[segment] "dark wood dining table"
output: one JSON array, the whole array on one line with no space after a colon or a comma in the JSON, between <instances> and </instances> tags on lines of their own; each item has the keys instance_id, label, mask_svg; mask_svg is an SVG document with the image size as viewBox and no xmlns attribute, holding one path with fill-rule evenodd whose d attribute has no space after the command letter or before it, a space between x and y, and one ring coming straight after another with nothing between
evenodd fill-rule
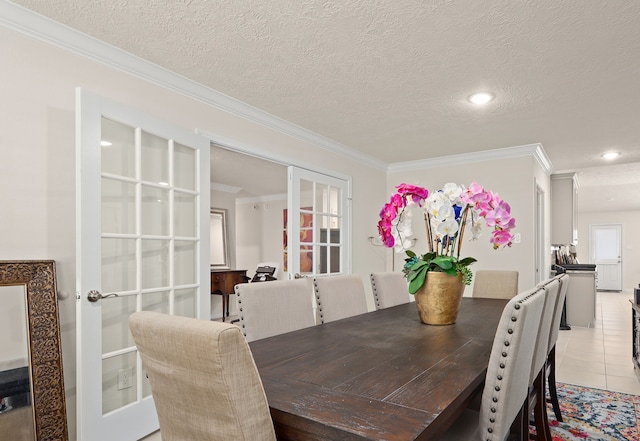
<instances>
[{"instance_id":1,"label":"dark wood dining table","mask_svg":"<svg viewBox=\"0 0 640 441\"><path fill-rule=\"evenodd\" d=\"M252 342L250 346L264 386L278 440L317 441L344 440L377 440L400 441L437 439L455 420L477 393L482 390L490 352L500 316L507 300L463 298L457 322L448 326L433 326L420 323L415 303L409 303Z\"/></svg>"}]
</instances>

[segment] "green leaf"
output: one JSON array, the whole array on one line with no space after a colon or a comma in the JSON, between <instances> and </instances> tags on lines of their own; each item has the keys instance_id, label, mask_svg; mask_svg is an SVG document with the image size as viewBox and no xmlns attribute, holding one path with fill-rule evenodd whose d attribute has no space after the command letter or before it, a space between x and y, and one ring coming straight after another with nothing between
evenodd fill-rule
<instances>
[{"instance_id":1,"label":"green leaf","mask_svg":"<svg viewBox=\"0 0 640 441\"><path fill-rule=\"evenodd\" d=\"M418 271L417 270L409 283L408 289L411 294L415 294L424 284L428 267L426 265L421 267Z\"/></svg>"},{"instance_id":2,"label":"green leaf","mask_svg":"<svg viewBox=\"0 0 640 441\"><path fill-rule=\"evenodd\" d=\"M422 256L422 260L429 262L433 260L437 256L435 252L429 252L431 253L427 253Z\"/></svg>"},{"instance_id":3,"label":"green leaf","mask_svg":"<svg viewBox=\"0 0 640 441\"><path fill-rule=\"evenodd\" d=\"M446 274L456 277L458 273L457 269L453 268L451 268L449 269L443 270L443 272L448 273Z\"/></svg>"},{"instance_id":4,"label":"green leaf","mask_svg":"<svg viewBox=\"0 0 640 441\"><path fill-rule=\"evenodd\" d=\"M453 268L453 260L454 258L450 256L439 256L435 258L434 258L432 262L434 264L441 268L442 270L446 272L446 270Z\"/></svg>"},{"instance_id":5,"label":"green leaf","mask_svg":"<svg viewBox=\"0 0 640 441\"><path fill-rule=\"evenodd\" d=\"M477 261L475 258L469 257L465 257L467 258L464 258L459 261L458 260L458 265L464 266L468 266Z\"/></svg>"},{"instance_id":6,"label":"green leaf","mask_svg":"<svg viewBox=\"0 0 640 441\"><path fill-rule=\"evenodd\" d=\"M421 272L426 272L428 269L428 264L425 262L419 261L411 267L411 268L407 274L407 279L409 282L413 281L416 277L418 277Z\"/></svg>"},{"instance_id":7,"label":"green leaf","mask_svg":"<svg viewBox=\"0 0 640 441\"><path fill-rule=\"evenodd\" d=\"M406 250L405 252L408 257L409 255L409 258L412 258L416 256L415 252L414 252L410 250Z\"/></svg>"}]
</instances>

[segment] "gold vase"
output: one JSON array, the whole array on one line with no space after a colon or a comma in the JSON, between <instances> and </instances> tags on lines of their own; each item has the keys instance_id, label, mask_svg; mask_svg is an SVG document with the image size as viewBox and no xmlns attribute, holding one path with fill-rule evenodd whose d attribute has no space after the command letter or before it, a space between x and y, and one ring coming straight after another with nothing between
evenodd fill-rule
<instances>
[{"instance_id":1,"label":"gold vase","mask_svg":"<svg viewBox=\"0 0 640 441\"><path fill-rule=\"evenodd\" d=\"M446 273L427 271L424 285L415 293L415 301L421 321L426 324L433 325L449 325L455 323L457 317L465 287L462 276L459 272L457 276L452 276Z\"/></svg>"}]
</instances>

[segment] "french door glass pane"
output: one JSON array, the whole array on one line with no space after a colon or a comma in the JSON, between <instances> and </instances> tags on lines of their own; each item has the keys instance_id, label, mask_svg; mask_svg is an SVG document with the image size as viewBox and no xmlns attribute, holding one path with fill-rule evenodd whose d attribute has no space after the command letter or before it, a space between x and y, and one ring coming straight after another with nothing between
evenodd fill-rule
<instances>
[{"instance_id":1,"label":"french door glass pane","mask_svg":"<svg viewBox=\"0 0 640 441\"><path fill-rule=\"evenodd\" d=\"M327 212L329 203L329 189L328 185L318 184L320 183L315 183L315 197L314 210L318 212Z\"/></svg>"},{"instance_id":2,"label":"french door glass pane","mask_svg":"<svg viewBox=\"0 0 640 441\"><path fill-rule=\"evenodd\" d=\"M191 241L175 241L174 259L175 285L182 285L195 284L197 276L196 260L197 258L197 246L195 242Z\"/></svg>"},{"instance_id":3,"label":"french door glass pane","mask_svg":"<svg viewBox=\"0 0 640 441\"><path fill-rule=\"evenodd\" d=\"M313 246L300 245L300 270L301 274L312 273L314 265Z\"/></svg>"},{"instance_id":4,"label":"french door glass pane","mask_svg":"<svg viewBox=\"0 0 640 441\"><path fill-rule=\"evenodd\" d=\"M197 168L196 170L197 159L195 150L175 142L174 147L174 181L175 179L174 186L178 188L189 190L196 190Z\"/></svg>"},{"instance_id":5,"label":"french door glass pane","mask_svg":"<svg viewBox=\"0 0 640 441\"><path fill-rule=\"evenodd\" d=\"M178 289L175 291L174 310L174 314L187 317L196 317L196 311L197 291L193 287L188 289Z\"/></svg>"},{"instance_id":6,"label":"french door glass pane","mask_svg":"<svg viewBox=\"0 0 640 441\"><path fill-rule=\"evenodd\" d=\"M160 313L169 314L169 291L160 291L158 292L151 292L143 293L141 299L141 310L147 311L151 311Z\"/></svg>"},{"instance_id":7,"label":"french door glass pane","mask_svg":"<svg viewBox=\"0 0 640 441\"><path fill-rule=\"evenodd\" d=\"M135 239L106 238L102 238L101 242L102 254L102 292L105 294L115 292L128 291L136 289L136 276Z\"/></svg>"},{"instance_id":8,"label":"french door glass pane","mask_svg":"<svg viewBox=\"0 0 640 441\"><path fill-rule=\"evenodd\" d=\"M169 150L169 142L165 139L142 131L141 144L141 169L142 173L141 180L162 185L169 185Z\"/></svg>"},{"instance_id":9,"label":"french door glass pane","mask_svg":"<svg viewBox=\"0 0 640 441\"><path fill-rule=\"evenodd\" d=\"M142 247L141 263L142 267L141 278L141 285L142 289L147 289L169 286L169 261L170 242L167 240L157 240L149 239L142 241Z\"/></svg>"},{"instance_id":10,"label":"french door glass pane","mask_svg":"<svg viewBox=\"0 0 640 441\"><path fill-rule=\"evenodd\" d=\"M107 353L119 350L133 346L134 343L129 331L127 322L120 319L124 316L127 317L131 314L136 311L136 295L121 295L117 297L112 297L101 300L102 306L102 349L103 353Z\"/></svg>"},{"instance_id":11,"label":"french door glass pane","mask_svg":"<svg viewBox=\"0 0 640 441\"><path fill-rule=\"evenodd\" d=\"M101 147L102 172L133 178L135 176L135 129L120 123L110 120L106 118L102 118Z\"/></svg>"},{"instance_id":12,"label":"french door glass pane","mask_svg":"<svg viewBox=\"0 0 640 441\"><path fill-rule=\"evenodd\" d=\"M128 182L124 182L110 179L102 179L102 230L106 233L131 234L135 233L135 185Z\"/></svg>"},{"instance_id":13,"label":"french door glass pane","mask_svg":"<svg viewBox=\"0 0 640 441\"><path fill-rule=\"evenodd\" d=\"M142 185L142 207L141 212L142 230L142 234L149 235L160 235L165 236L169 235L169 209L170 205L169 200L169 190Z\"/></svg>"},{"instance_id":14,"label":"french door glass pane","mask_svg":"<svg viewBox=\"0 0 640 441\"><path fill-rule=\"evenodd\" d=\"M180 237L195 237L197 226L196 217L197 219L197 198L195 195L182 193L175 191L174 214L174 235Z\"/></svg>"},{"instance_id":15,"label":"french door glass pane","mask_svg":"<svg viewBox=\"0 0 640 441\"><path fill-rule=\"evenodd\" d=\"M126 405L137 401L136 372L136 352L131 352L102 360L102 369L103 371L102 384L103 415ZM124 373L120 371L125 371L131 385L125 388L119 387L119 377Z\"/></svg>"}]
</instances>

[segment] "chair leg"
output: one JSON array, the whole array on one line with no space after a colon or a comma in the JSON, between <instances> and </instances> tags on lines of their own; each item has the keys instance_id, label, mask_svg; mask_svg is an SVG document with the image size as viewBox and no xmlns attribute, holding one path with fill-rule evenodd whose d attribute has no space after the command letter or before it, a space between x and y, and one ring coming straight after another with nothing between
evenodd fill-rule
<instances>
[{"instance_id":1,"label":"chair leg","mask_svg":"<svg viewBox=\"0 0 640 441\"><path fill-rule=\"evenodd\" d=\"M546 366L543 366L535 380L534 383L536 398L534 406L534 417L537 435L537 439L544 441L552 441L547 415L545 395L546 371Z\"/></svg>"},{"instance_id":2,"label":"chair leg","mask_svg":"<svg viewBox=\"0 0 640 441\"><path fill-rule=\"evenodd\" d=\"M556 361L556 349L555 344L549 353L548 360L549 371L548 380L548 384L550 399L557 422L563 422L559 404L558 399L556 385L555 369Z\"/></svg>"},{"instance_id":3,"label":"chair leg","mask_svg":"<svg viewBox=\"0 0 640 441\"><path fill-rule=\"evenodd\" d=\"M518 413L511 426L508 438L509 441L529 441L528 399L525 399Z\"/></svg>"}]
</instances>

